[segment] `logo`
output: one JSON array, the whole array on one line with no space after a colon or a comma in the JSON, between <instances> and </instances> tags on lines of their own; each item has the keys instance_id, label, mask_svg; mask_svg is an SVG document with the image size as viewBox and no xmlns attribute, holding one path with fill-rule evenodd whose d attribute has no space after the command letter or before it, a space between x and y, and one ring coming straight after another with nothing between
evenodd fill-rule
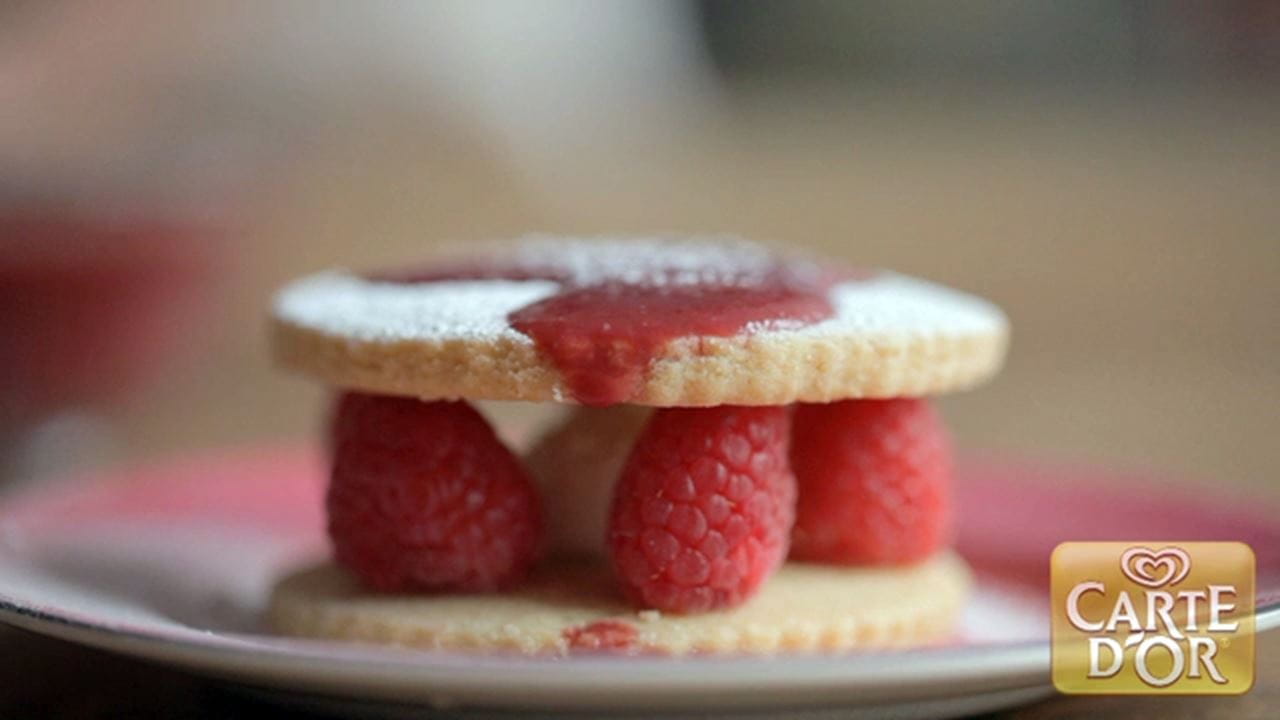
<instances>
[{"instance_id":1,"label":"logo","mask_svg":"<svg viewBox=\"0 0 1280 720\"><path fill-rule=\"evenodd\" d=\"M1122 573L1133 582L1148 588L1158 588L1179 583L1189 574L1191 561L1187 552L1177 547L1169 547L1156 552L1144 547L1133 547L1122 553L1120 561ZM1152 569L1161 567L1164 574L1157 575Z\"/></svg>"},{"instance_id":2,"label":"logo","mask_svg":"<svg viewBox=\"0 0 1280 720\"><path fill-rule=\"evenodd\" d=\"M1059 545L1053 553L1051 578L1053 682L1061 692L1075 694L1240 694L1252 687L1254 674L1254 554L1246 544L1231 542L1070 542Z\"/></svg>"}]
</instances>

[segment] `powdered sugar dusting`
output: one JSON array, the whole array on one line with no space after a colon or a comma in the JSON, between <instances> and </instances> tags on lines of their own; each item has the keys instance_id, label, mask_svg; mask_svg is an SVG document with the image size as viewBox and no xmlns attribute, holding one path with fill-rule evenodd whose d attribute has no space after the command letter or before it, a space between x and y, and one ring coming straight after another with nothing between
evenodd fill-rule
<instances>
[{"instance_id":1,"label":"powdered sugar dusting","mask_svg":"<svg viewBox=\"0 0 1280 720\"><path fill-rule=\"evenodd\" d=\"M509 325L509 314L555 294L560 286L552 280L517 280L489 279L401 282L369 279L345 272L330 272L302 279L285 288L276 298L275 315L286 322L358 341L496 341L533 342ZM576 240L533 235L517 243L500 246L491 254L537 275L541 271L577 286L616 282L651 285L750 284L778 268L778 255L764 247L732 238ZM835 284L828 293L834 312L830 318L809 324L786 319L751 323L740 333L780 339L791 336L867 339L873 338L1000 333L1008 323L999 308L976 297L921 280L884 271L873 276ZM801 279L818 277L825 271L810 260L786 260L786 271Z\"/></svg>"},{"instance_id":2,"label":"powdered sugar dusting","mask_svg":"<svg viewBox=\"0 0 1280 720\"><path fill-rule=\"evenodd\" d=\"M305 278L286 287L276 298L275 313L278 318L297 325L362 341L445 340L494 341L501 339L532 344L529 338L510 327L507 317L513 311L554 294L559 286L551 281L511 281L501 280L442 282L414 284L374 282L344 272L331 272Z\"/></svg>"},{"instance_id":3,"label":"powdered sugar dusting","mask_svg":"<svg viewBox=\"0 0 1280 720\"><path fill-rule=\"evenodd\" d=\"M730 236L687 238L567 238L533 235L514 243L502 244L481 255L497 261L499 267L511 266L529 275L563 279L569 285L581 287L611 282L646 286L743 285L757 284L769 274L779 270L779 255L767 247ZM815 281L821 272L817 265L803 258L786 258L782 267L797 281ZM474 260L474 251L466 256Z\"/></svg>"},{"instance_id":4,"label":"powdered sugar dusting","mask_svg":"<svg viewBox=\"0 0 1280 720\"><path fill-rule=\"evenodd\" d=\"M831 318L811 325L778 331L807 337L864 335L889 336L987 334L1002 331L1008 323L1004 314L994 305L982 299L926 281L890 272L882 272L870 280L837 284L832 288L830 298L835 311Z\"/></svg>"},{"instance_id":5,"label":"powdered sugar dusting","mask_svg":"<svg viewBox=\"0 0 1280 720\"><path fill-rule=\"evenodd\" d=\"M549 281L478 280L412 284L375 282L337 272L313 276L289 285L276 299L276 317L294 324L363 341L512 340L530 342L527 337L508 326L507 314L556 293L557 284ZM996 307L975 297L903 275L883 272L872 279L838 284L830 292L835 312L832 318L812 324L784 320L749 324L743 334L789 334L831 337L877 335L969 334L999 332L1005 324L1004 316Z\"/></svg>"}]
</instances>

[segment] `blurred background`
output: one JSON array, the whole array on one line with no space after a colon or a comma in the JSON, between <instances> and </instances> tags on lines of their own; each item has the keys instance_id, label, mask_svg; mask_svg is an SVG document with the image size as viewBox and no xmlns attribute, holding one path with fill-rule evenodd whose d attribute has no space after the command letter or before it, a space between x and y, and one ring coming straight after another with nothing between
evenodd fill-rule
<instances>
[{"instance_id":1,"label":"blurred background","mask_svg":"<svg viewBox=\"0 0 1280 720\"><path fill-rule=\"evenodd\" d=\"M0 3L0 479L0 491L81 468L129 463L196 450L308 437L318 425L323 390L270 369L263 319L273 289L295 275L333 266L366 268L414 260L445 242L513 236L532 230L561 233L728 232L919 275L987 296L1006 308L1016 328L1008 370L991 386L942 401L961 443L968 448L1158 470L1230 494L1276 497L1280 412L1280 4L1263 1L974 2L553 1L547 2L97 2L60 0Z\"/></svg>"}]
</instances>

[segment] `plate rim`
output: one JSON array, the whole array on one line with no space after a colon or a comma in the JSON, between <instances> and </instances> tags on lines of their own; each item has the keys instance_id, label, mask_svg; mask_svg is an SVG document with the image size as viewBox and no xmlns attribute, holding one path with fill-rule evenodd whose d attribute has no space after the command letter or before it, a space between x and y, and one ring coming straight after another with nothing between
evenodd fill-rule
<instances>
[{"instance_id":1,"label":"plate rim","mask_svg":"<svg viewBox=\"0 0 1280 720\"><path fill-rule=\"evenodd\" d=\"M804 666L805 672L776 673L776 657L706 658L546 658L466 655L258 635L192 632L199 637L171 637L161 632L105 626L27 604L7 593L0 593L0 621L29 631L139 659L175 664L187 669L261 685L302 688L343 696L374 683L377 697L405 697L405 683L422 699L437 705L519 703L527 706L588 708L637 701L653 707L690 707L703 705L709 692L717 695L717 705L752 706L766 698L792 705L824 704L833 693L846 697L870 690L864 700L924 699L957 693L1032 687L1049 683L1049 642L1021 641L974 648L930 648L837 655L789 656L786 661ZM1257 634L1280 627L1279 601L1254 611ZM565 695L583 690L581 680L566 667L587 664L596 675L608 668L592 685L608 684L607 693L595 686L584 696ZM500 686L493 684L491 672L504 672ZM698 675L682 671L697 663Z\"/></svg>"},{"instance_id":2,"label":"plate rim","mask_svg":"<svg viewBox=\"0 0 1280 720\"><path fill-rule=\"evenodd\" d=\"M963 689L973 692L1031 687L1049 684L1048 643L1024 641L973 648L928 648L841 655L796 655L785 660L805 667L779 674L776 657L638 658L634 657L530 658L519 656L481 656L249 634L201 633L203 640L141 629L113 628L26 604L8 594L0 592L0 622L51 637L139 659L157 661L255 684L327 690L328 695L346 695L358 688L394 689L393 697L404 698L404 685L420 692L410 693L436 704L498 704L494 700L540 707L600 707L638 701L657 707L704 707L708 694L717 694L717 705L758 705L762 699L793 705L824 704L833 693L845 697L867 692L866 700L887 701L952 695ZM579 696L585 685L571 667L590 666L593 676L589 694ZM493 672L503 672L501 684L493 683ZM698 674L687 672L696 663Z\"/></svg>"},{"instance_id":3,"label":"plate rim","mask_svg":"<svg viewBox=\"0 0 1280 720\"><path fill-rule=\"evenodd\" d=\"M632 708L707 708L709 694L717 707L796 707L838 703L845 706L899 702L1012 689L1050 686L1049 638L963 646L944 646L828 654L786 655L787 669L780 673L777 656L745 657L638 658L634 657L532 658L521 656L484 656L283 637L265 634L209 631L178 623L155 627L119 626L70 609L39 602L38 591L17 594L0 588L0 623L105 651L256 686L297 689L333 697L363 697L443 705L598 709L627 703ZM231 453L191 454L176 461L151 463L141 468L154 479L199 458L252 465L265 460L314 461L314 448L277 447ZM63 484L2 497L0 520L23 505L104 490L103 486ZM1257 633L1280 628L1280 596L1271 596L1254 612ZM0 559L22 559L0 532ZM592 677L589 683L571 669L589 667ZM1008 457L1001 465L1021 462Z\"/></svg>"}]
</instances>

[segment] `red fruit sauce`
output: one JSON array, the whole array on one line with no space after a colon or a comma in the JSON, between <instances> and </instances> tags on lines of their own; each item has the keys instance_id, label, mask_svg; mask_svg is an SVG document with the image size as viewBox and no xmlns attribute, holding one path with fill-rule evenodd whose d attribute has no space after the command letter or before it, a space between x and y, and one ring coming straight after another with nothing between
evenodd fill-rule
<instances>
[{"instance_id":1,"label":"red fruit sauce","mask_svg":"<svg viewBox=\"0 0 1280 720\"><path fill-rule=\"evenodd\" d=\"M374 279L409 283L457 280L546 280L561 284L558 293L512 312L508 318L513 328L530 337L564 377L575 399L585 405L602 406L625 402L634 396L651 361L673 340L690 336L730 337L753 327L808 325L826 319L834 312L827 292L835 282L865 279L871 275L863 271L832 272L801 260L789 260L752 248L740 259L724 248L711 264L659 250L633 263L598 250L575 262L549 255L510 261L494 260L441 266L427 272L378 275Z\"/></svg>"},{"instance_id":2,"label":"red fruit sauce","mask_svg":"<svg viewBox=\"0 0 1280 720\"><path fill-rule=\"evenodd\" d=\"M623 620L606 619L592 622L588 624L569 628L563 631L562 635L568 644L571 650L592 652L627 651L635 649L639 630L632 624Z\"/></svg>"}]
</instances>

